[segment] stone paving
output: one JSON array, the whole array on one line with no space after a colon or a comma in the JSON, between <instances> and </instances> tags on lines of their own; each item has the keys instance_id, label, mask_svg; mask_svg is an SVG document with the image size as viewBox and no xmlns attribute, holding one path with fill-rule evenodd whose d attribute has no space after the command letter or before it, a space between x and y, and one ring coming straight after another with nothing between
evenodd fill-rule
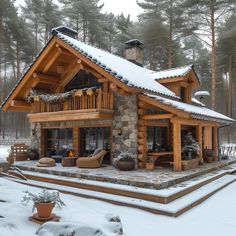
<instances>
[{"instance_id":1,"label":"stone paving","mask_svg":"<svg viewBox=\"0 0 236 236\"><path fill-rule=\"evenodd\" d=\"M215 162L202 165L197 168L180 172L175 172L170 168L164 168L158 167L152 171L144 169L138 169L131 171L121 171L117 169L110 165L104 165L100 168L95 169L91 169L72 167L62 167L61 164L58 164L54 167L36 167L36 161L31 161L15 162L14 166L18 167L23 170L56 175L62 176L73 177L91 180L107 182L112 183L116 183L133 186L146 188L161 189L171 186L201 175L211 172L213 172L221 168L230 168L230 164L236 163L236 158L230 158L229 160L225 160L220 162Z\"/></svg>"}]
</instances>

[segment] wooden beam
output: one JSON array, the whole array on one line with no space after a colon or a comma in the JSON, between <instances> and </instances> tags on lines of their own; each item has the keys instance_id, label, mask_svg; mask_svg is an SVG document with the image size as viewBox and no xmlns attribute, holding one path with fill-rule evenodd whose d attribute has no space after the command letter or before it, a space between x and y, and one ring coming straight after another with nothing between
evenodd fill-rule
<instances>
[{"instance_id":1,"label":"wooden beam","mask_svg":"<svg viewBox=\"0 0 236 236\"><path fill-rule=\"evenodd\" d=\"M84 70L92 74L98 79L104 79L105 77L98 72L92 68L90 67L85 65L84 68Z\"/></svg>"},{"instance_id":2,"label":"wooden beam","mask_svg":"<svg viewBox=\"0 0 236 236\"><path fill-rule=\"evenodd\" d=\"M219 139L218 134L218 127L213 127L212 137L213 135L212 139L213 137L213 145L212 146L214 147L212 147L214 151L216 156L218 156L218 137Z\"/></svg>"},{"instance_id":3,"label":"wooden beam","mask_svg":"<svg viewBox=\"0 0 236 236\"><path fill-rule=\"evenodd\" d=\"M187 79L184 77L171 77L173 78L168 78L157 80L156 81L161 84L170 83L184 81Z\"/></svg>"},{"instance_id":4,"label":"wooden beam","mask_svg":"<svg viewBox=\"0 0 236 236\"><path fill-rule=\"evenodd\" d=\"M180 123L176 122L174 122L173 125L173 142L174 160L174 171L180 171L182 170L182 166L181 148L181 127Z\"/></svg>"},{"instance_id":5,"label":"wooden beam","mask_svg":"<svg viewBox=\"0 0 236 236\"><path fill-rule=\"evenodd\" d=\"M165 119L169 119L174 116L173 114L169 113L165 114L155 114L143 115L142 114L141 119L146 120L156 120Z\"/></svg>"},{"instance_id":6,"label":"wooden beam","mask_svg":"<svg viewBox=\"0 0 236 236\"><path fill-rule=\"evenodd\" d=\"M39 73L34 73L33 76L34 79L40 83L51 85L52 84L59 84L59 82L60 78L58 77L53 76Z\"/></svg>"},{"instance_id":7,"label":"wooden beam","mask_svg":"<svg viewBox=\"0 0 236 236\"><path fill-rule=\"evenodd\" d=\"M172 117L171 120L173 122L177 121L178 122L183 125L196 126L200 125L205 126L218 126L220 125L216 122L201 120L194 119L192 118L188 119L180 117Z\"/></svg>"},{"instance_id":8,"label":"wooden beam","mask_svg":"<svg viewBox=\"0 0 236 236\"><path fill-rule=\"evenodd\" d=\"M56 70L58 74L62 74L65 70L65 66L61 65L57 65Z\"/></svg>"},{"instance_id":9,"label":"wooden beam","mask_svg":"<svg viewBox=\"0 0 236 236\"><path fill-rule=\"evenodd\" d=\"M60 48L56 48L56 52L52 55L52 57L47 60L47 63L44 68L42 72L45 73L47 73L48 72L50 68L58 58L61 54L62 53L62 49Z\"/></svg>"},{"instance_id":10,"label":"wooden beam","mask_svg":"<svg viewBox=\"0 0 236 236\"><path fill-rule=\"evenodd\" d=\"M99 80L98 78L98 83L108 83L109 81L105 78L100 78Z\"/></svg>"},{"instance_id":11,"label":"wooden beam","mask_svg":"<svg viewBox=\"0 0 236 236\"><path fill-rule=\"evenodd\" d=\"M98 120L102 119L106 120L106 119L110 120L113 119L113 110L99 109L87 109L85 110L77 110L67 111L49 112L29 114L28 115L29 121L32 122L50 122L65 121L69 121L88 120Z\"/></svg>"},{"instance_id":12,"label":"wooden beam","mask_svg":"<svg viewBox=\"0 0 236 236\"><path fill-rule=\"evenodd\" d=\"M200 151L199 155L200 161L203 165L203 139L202 126L200 125L199 124L196 128L196 135L198 144L199 144L200 149L199 153Z\"/></svg>"},{"instance_id":13,"label":"wooden beam","mask_svg":"<svg viewBox=\"0 0 236 236\"><path fill-rule=\"evenodd\" d=\"M61 77L61 81L59 85L59 87L65 87L71 80L80 70L84 68L82 63L78 63L76 59L69 67L66 71L66 73L64 73L59 77Z\"/></svg>"},{"instance_id":14,"label":"wooden beam","mask_svg":"<svg viewBox=\"0 0 236 236\"><path fill-rule=\"evenodd\" d=\"M10 106L11 104L11 111L15 111L14 110L17 112L30 112L31 110L31 105L25 101L23 100L12 100Z\"/></svg>"},{"instance_id":15,"label":"wooden beam","mask_svg":"<svg viewBox=\"0 0 236 236\"><path fill-rule=\"evenodd\" d=\"M148 103L154 106L163 110L171 113L181 117L188 118L190 117L190 114L189 113L175 108L170 106L171 105L168 105L164 104L159 101L155 100L144 95L139 94L138 96L141 101Z\"/></svg>"}]
</instances>

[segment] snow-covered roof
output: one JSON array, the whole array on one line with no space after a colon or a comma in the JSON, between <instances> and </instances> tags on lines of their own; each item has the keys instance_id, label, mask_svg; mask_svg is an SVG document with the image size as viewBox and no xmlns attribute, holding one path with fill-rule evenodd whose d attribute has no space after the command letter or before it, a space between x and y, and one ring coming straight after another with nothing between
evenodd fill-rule
<instances>
[{"instance_id":1,"label":"snow-covered roof","mask_svg":"<svg viewBox=\"0 0 236 236\"><path fill-rule=\"evenodd\" d=\"M168 96L176 97L175 93L165 87L154 80L158 77L152 75L159 73L154 71L141 67L125 59L118 56L97 48L84 43L79 41L64 34L58 33L57 36L58 37L65 42L70 45L82 54L98 65L128 86L146 90ZM173 77L175 77L175 72L173 69Z\"/></svg>"},{"instance_id":2,"label":"snow-covered roof","mask_svg":"<svg viewBox=\"0 0 236 236\"><path fill-rule=\"evenodd\" d=\"M180 77L185 76L193 69L193 65L189 65L185 66L174 68L171 69L158 71L153 73L153 78L157 80L165 79L167 78Z\"/></svg>"},{"instance_id":3,"label":"snow-covered roof","mask_svg":"<svg viewBox=\"0 0 236 236\"><path fill-rule=\"evenodd\" d=\"M148 94L144 94L147 95L149 97L162 103L173 107L186 112L191 113L191 116L194 118L206 120L216 121L224 123L230 123L234 122L234 120L220 113L214 111L208 108L185 103L179 101L173 100L166 98L154 95Z\"/></svg>"},{"instance_id":4,"label":"snow-covered roof","mask_svg":"<svg viewBox=\"0 0 236 236\"><path fill-rule=\"evenodd\" d=\"M195 103L196 104L204 107L205 105L205 104L201 102L197 99L193 97L191 99L192 103Z\"/></svg>"}]
</instances>

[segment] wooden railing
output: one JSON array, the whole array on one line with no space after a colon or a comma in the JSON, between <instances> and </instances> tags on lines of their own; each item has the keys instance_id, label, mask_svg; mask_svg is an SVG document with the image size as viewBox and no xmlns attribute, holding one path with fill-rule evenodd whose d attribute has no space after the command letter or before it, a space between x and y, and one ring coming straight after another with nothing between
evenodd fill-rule
<instances>
[{"instance_id":1,"label":"wooden railing","mask_svg":"<svg viewBox=\"0 0 236 236\"><path fill-rule=\"evenodd\" d=\"M113 94L111 93L104 92L100 89L98 89L94 91L90 89L86 90L87 91L80 90L77 92L72 96L64 101L60 101L52 103L53 102L44 101L38 96L35 97L33 102L32 103L32 113L50 112L65 111L74 110L95 109L107 109L112 110L113 108Z\"/></svg>"}]
</instances>

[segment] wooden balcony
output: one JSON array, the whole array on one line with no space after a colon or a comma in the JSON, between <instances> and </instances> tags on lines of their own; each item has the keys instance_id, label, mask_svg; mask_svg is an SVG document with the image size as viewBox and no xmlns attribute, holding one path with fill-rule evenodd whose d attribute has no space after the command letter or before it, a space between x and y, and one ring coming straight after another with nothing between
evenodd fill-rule
<instances>
[{"instance_id":1,"label":"wooden balcony","mask_svg":"<svg viewBox=\"0 0 236 236\"><path fill-rule=\"evenodd\" d=\"M60 99L53 101L48 101L40 96L35 96L31 105L31 114L28 115L30 122L39 122L60 121L64 121L94 119L112 119L113 115L113 93L104 92L100 89L92 90L91 88L86 90L79 90L72 95L68 98L64 99ZM50 95L51 99L54 95Z\"/></svg>"}]
</instances>

